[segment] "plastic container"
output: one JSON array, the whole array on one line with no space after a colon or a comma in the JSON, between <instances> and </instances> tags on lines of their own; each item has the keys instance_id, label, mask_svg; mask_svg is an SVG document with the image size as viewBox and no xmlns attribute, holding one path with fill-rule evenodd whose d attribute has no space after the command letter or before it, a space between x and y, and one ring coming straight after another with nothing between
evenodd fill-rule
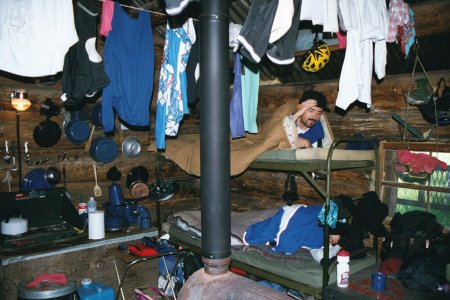
<instances>
[{"instance_id":1,"label":"plastic container","mask_svg":"<svg viewBox=\"0 0 450 300\"><path fill-rule=\"evenodd\" d=\"M89 213L96 212L97 208L97 203L94 198L94 197L91 196L89 201L87 203L87 212Z\"/></svg>"},{"instance_id":2,"label":"plastic container","mask_svg":"<svg viewBox=\"0 0 450 300\"><path fill-rule=\"evenodd\" d=\"M113 288L110 287L102 283L94 282L90 279L83 279L81 282L81 285L77 290L80 300L109 300L115 297Z\"/></svg>"},{"instance_id":3,"label":"plastic container","mask_svg":"<svg viewBox=\"0 0 450 300\"><path fill-rule=\"evenodd\" d=\"M338 264L337 265L337 286L340 287L345 288L349 286L350 274L350 268L349 266L350 256L349 252L345 251L346 250L342 250L338 252L337 259Z\"/></svg>"},{"instance_id":4,"label":"plastic container","mask_svg":"<svg viewBox=\"0 0 450 300\"><path fill-rule=\"evenodd\" d=\"M78 205L78 211L79 215L81 215L85 213L87 213L87 203L83 202L80 202Z\"/></svg>"}]
</instances>

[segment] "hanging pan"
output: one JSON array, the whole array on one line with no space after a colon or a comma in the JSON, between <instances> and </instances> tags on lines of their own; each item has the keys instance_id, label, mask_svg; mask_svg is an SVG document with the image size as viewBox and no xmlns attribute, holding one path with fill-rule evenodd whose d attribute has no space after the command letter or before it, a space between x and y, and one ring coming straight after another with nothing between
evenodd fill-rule
<instances>
[{"instance_id":1,"label":"hanging pan","mask_svg":"<svg viewBox=\"0 0 450 300\"><path fill-rule=\"evenodd\" d=\"M112 139L107 137L103 137L99 136L92 141L89 151L92 158L99 163L109 163L113 161L117 158L118 154L118 146L116 142Z\"/></svg>"},{"instance_id":2,"label":"hanging pan","mask_svg":"<svg viewBox=\"0 0 450 300\"><path fill-rule=\"evenodd\" d=\"M79 113L79 111L75 111L75 117L70 122L66 124L64 128L65 134L68 140L72 143L77 145L85 143L89 137L91 131L87 122L80 120Z\"/></svg>"},{"instance_id":3,"label":"hanging pan","mask_svg":"<svg viewBox=\"0 0 450 300\"><path fill-rule=\"evenodd\" d=\"M48 148L53 146L58 143L62 135L62 131L59 125L55 122L51 120L49 116L47 116L46 120L39 123L35 128L33 132L33 136L34 140L39 146Z\"/></svg>"}]
</instances>

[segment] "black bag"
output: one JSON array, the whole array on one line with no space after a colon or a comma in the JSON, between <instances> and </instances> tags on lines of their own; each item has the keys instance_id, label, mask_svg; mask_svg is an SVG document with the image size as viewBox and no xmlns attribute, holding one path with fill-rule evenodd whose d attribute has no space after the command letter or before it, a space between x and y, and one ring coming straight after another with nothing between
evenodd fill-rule
<instances>
[{"instance_id":1,"label":"black bag","mask_svg":"<svg viewBox=\"0 0 450 300\"><path fill-rule=\"evenodd\" d=\"M437 288L438 286L446 283L446 266L450 261L450 238L449 234L442 234L429 241L428 247L417 253L405 260L397 276L404 286L411 289L429 292L438 292Z\"/></svg>"},{"instance_id":2,"label":"black bag","mask_svg":"<svg viewBox=\"0 0 450 300\"><path fill-rule=\"evenodd\" d=\"M416 254L421 252L429 246L429 242L440 235L443 227L438 223L434 214L424 211L414 210L403 214L395 213L390 223L391 230L382 245L380 256L383 261L389 258L398 258L403 260L407 260Z\"/></svg>"},{"instance_id":3,"label":"black bag","mask_svg":"<svg viewBox=\"0 0 450 300\"><path fill-rule=\"evenodd\" d=\"M450 125L450 88L445 83L445 78L440 78L436 92L432 95L430 101L422 105L418 105L418 108L421 113L423 117L427 122L441 126ZM439 96L440 87L442 82L444 86L441 95ZM436 114L435 112L435 103L436 104ZM437 123L436 120L436 115L437 113Z\"/></svg>"}]
</instances>

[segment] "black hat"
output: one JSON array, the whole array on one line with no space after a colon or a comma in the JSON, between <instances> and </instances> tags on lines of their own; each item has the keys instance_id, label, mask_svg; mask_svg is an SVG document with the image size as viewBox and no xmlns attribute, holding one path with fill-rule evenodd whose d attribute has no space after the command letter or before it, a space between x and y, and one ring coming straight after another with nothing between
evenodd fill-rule
<instances>
[{"instance_id":1,"label":"black hat","mask_svg":"<svg viewBox=\"0 0 450 300\"><path fill-rule=\"evenodd\" d=\"M316 91L308 90L309 91L305 91L299 101L299 103L301 103L307 100L312 99L317 101L317 106L323 109L324 111L329 112L330 112L329 108L327 106L327 101L325 96L321 93Z\"/></svg>"}]
</instances>

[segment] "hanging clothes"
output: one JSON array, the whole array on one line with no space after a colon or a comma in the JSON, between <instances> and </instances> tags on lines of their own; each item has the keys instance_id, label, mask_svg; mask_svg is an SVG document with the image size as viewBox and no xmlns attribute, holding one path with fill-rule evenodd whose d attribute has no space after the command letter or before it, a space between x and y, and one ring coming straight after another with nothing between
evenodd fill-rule
<instances>
[{"instance_id":1,"label":"hanging clothes","mask_svg":"<svg viewBox=\"0 0 450 300\"><path fill-rule=\"evenodd\" d=\"M292 22L292 18L294 15L295 8L294 6L294 2L298 2L298 0L289 0L285 1L279 1L274 19L271 30L270 38L269 39L269 43L273 43L278 40L285 35L287 31L291 28Z\"/></svg>"},{"instance_id":2,"label":"hanging clothes","mask_svg":"<svg viewBox=\"0 0 450 300\"><path fill-rule=\"evenodd\" d=\"M267 57L273 62L277 64L284 65L293 63L295 60L296 42L300 20L300 10L301 0L294 0L293 3L293 13L285 17L291 17L290 27L286 33L273 43L268 45L266 53Z\"/></svg>"},{"instance_id":3,"label":"hanging clothes","mask_svg":"<svg viewBox=\"0 0 450 300\"><path fill-rule=\"evenodd\" d=\"M398 28L400 43L400 48L403 54L407 57L411 48L411 47L415 42L415 29L414 24L415 26L414 17L414 13L412 9L409 9L409 19L407 23L406 23L402 26Z\"/></svg>"},{"instance_id":4,"label":"hanging clothes","mask_svg":"<svg viewBox=\"0 0 450 300\"><path fill-rule=\"evenodd\" d=\"M371 106L371 89L373 66L378 79L382 79L385 74L385 69L387 57L386 38L388 24L386 4L384 0L352 0L350 1L340 1L341 23L342 29L347 31L347 43L345 56L339 82L339 90L336 102L336 106L345 110L356 100L367 105L369 109Z\"/></svg>"},{"instance_id":5,"label":"hanging clothes","mask_svg":"<svg viewBox=\"0 0 450 300\"><path fill-rule=\"evenodd\" d=\"M258 129L256 120L257 116L258 101L259 85L260 75L259 70L259 66L249 61L244 60L244 74L241 75L242 87L242 102L244 121L244 127L246 132L253 133L258 133Z\"/></svg>"},{"instance_id":6,"label":"hanging clothes","mask_svg":"<svg viewBox=\"0 0 450 300\"><path fill-rule=\"evenodd\" d=\"M167 14L171 16L180 14L187 6L190 2L200 2L200 0L165 0L165 6Z\"/></svg>"},{"instance_id":7,"label":"hanging clothes","mask_svg":"<svg viewBox=\"0 0 450 300\"><path fill-rule=\"evenodd\" d=\"M78 37L75 28L73 8L72 0L59 0L37 1L26 0L10 1L1 0L0 3L0 69L15 74L22 76L35 77L53 75L63 70L64 57L70 47L78 41Z\"/></svg>"},{"instance_id":8,"label":"hanging clothes","mask_svg":"<svg viewBox=\"0 0 450 300\"><path fill-rule=\"evenodd\" d=\"M195 34L197 38L196 38L195 42L193 42L186 67L187 89L187 93L188 103L190 107L194 107L199 102L200 98L200 50L199 27L198 22L194 22Z\"/></svg>"},{"instance_id":9,"label":"hanging clothes","mask_svg":"<svg viewBox=\"0 0 450 300\"><path fill-rule=\"evenodd\" d=\"M242 46L241 51L240 49L241 54L249 60L255 63L259 63L266 50L269 40L273 23L278 5L279 0L264 0L260 1L253 1L241 31L237 39Z\"/></svg>"},{"instance_id":10,"label":"hanging clothes","mask_svg":"<svg viewBox=\"0 0 450 300\"><path fill-rule=\"evenodd\" d=\"M398 27L403 25L409 22L409 5L402 0L391 0L389 3L389 7L388 14L389 18L388 29L388 33L386 38L386 42L398 42Z\"/></svg>"},{"instance_id":11,"label":"hanging clothes","mask_svg":"<svg viewBox=\"0 0 450 300\"><path fill-rule=\"evenodd\" d=\"M114 2L111 0L103 0L102 8L102 12L100 29L99 31L101 35L107 37L112 28L111 24L114 13Z\"/></svg>"},{"instance_id":12,"label":"hanging clothes","mask_svg":"<svg viewBox=\"0 0 450 300\"><path fill-rule=\"evenodd\" d=\"M61 98L64 102L64 106L69 109L73 107L73 110L78 109L88 99L96 96L97 92L104 88L110 81L104 70L101 57L98 53L96 49L97 21L98 11L96 4L89 0L78 0L76 6L77 12L75 20L79 41L69 49L65 57L62 80L62 94Z\"/></svg>"},{"instance_id":13,"label":"hanging clothes","mask_svg":"<svg viewBox=\"0 0 450 300\"><path fill-rule=\"evenodd\" d=\"M234 71L233 69L234 74L233 95L230 104L230 121L231 137L236 138L245 137L245 131L243 115L242 98L242 92L241 75L242 71L241 58L240 54L236 53L234 56L235 58Z\"/></svg>"},{"instance_id":14,"label":"hanging clothes","mask_svg":"<svg viewBox=\"0 0 450 300\"><path fill-rule=\"evenodd\" d=\"M313 25L323 25L323 32L336 32L339 30L338 21L338 5L337 0L303 0L301 4L301 9L300 20L306 20L311 21Z\"/></svg>"},{"instance_id":15,"label":"hanging clothes","mask_svg":"<svg viewBox=\"0 0 450 300\"><path fill-rule=\"evenodd\" d=\"M117 2L115 2L114 13L111 30L106 41L104 49L105 70L111 81L109 85L104 88L102 99L102 122L105 133L114 130L115 113L123 121L132 126L149 126L150 112L150 104L153 87L154 65L154 48L153 35L151 29L151 19L148 12L140 11L137 20L130 17Z\"/></svg>"},{"instance_id":16,"label":"hanging clothes","mask_svg":"<svg viewBox=\"0 0 450 300\"><path fill-rule=\"evenodd\" d=\"M165 148L165 136L176 136L178 133L179 125L182 120L184 114L189 114L189 110L187 100L187 91L186 68L192 44L196 38L192 18L189 18L182 27L172 28L167 23L164 50L164 57L161 66L156 117L155 134L156 132L156 147L161 150Z\"/></svg>"}]
</instances>

